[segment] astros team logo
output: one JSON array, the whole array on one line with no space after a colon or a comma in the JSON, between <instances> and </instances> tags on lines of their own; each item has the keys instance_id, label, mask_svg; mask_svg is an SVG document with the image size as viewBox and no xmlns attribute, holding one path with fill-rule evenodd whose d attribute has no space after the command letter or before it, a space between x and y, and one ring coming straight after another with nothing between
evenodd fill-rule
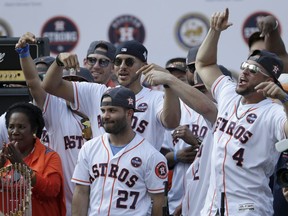
<instances>
[{"instance_id":1,"label":"astros team logo","mask_svg":"<svg viewBox=\"0 0 288 216\"><path fill-rule=\"evenodd\" d=\"M259 31L258 27L257 26L257 20L259 17L271 15L275 17L275 16L268 12L260 11L255 13L254 13L249 16L248 17L244 22L242 28L242 36L245 42L248 44L248 40L249 38L254 32ZM281 30L280 23L277 24L279 24L278 28L281 34Z\"/></svg>"},{"instance_id":2,"label":"astros team logo","mask_svg":"<svg viewBox=\"0 0 288 216\"><path fill-rule=\"evenodd\" d=\"M205 37L208 31L210 26L209 21L209 19L203 15L196 13L189 13L180 18L176 25L175 32L176 39L179 44L185 49L189 49L193 47L201 44Z\"/></svg>"},{"instance_id":3,"label":"astros team logo","mask_svg":"<svg viewBox=\"0 0 288 216\"><path fill-rule=\"evenodd\" d=\"M140 167L142 165L142 161L141 158L137 157L133 157L131 160L131 165L136 168Z\"/></svg>"},{"instance_id":4,"label":"astros team logo","mask_svg":"<svg viewBox=\"0 0 288 216\"><path fill-rule=\"evenodd\" d=\"M135 40L141 43L143 43L145 38L145 29L142 22L137 18L135 16L129 15L123 15L114 19L110 25L108 33L109 38L110 42L116 45L125 41L131 40Z\"/></svg>"},{"instance_id":5,"label":"astros team logo","mask_svg":"<svg viewBox=\"0 0 288 216\"><path fill-rule=\"evenodd\" d=\"M137 110L139 110L143 112L145 112L148 108L148 104L146 103L142 103L137 106Z\"/></svg>"},{"instance_id":6,"label":"astros team logo","mask_svg":"<svg viewBox=\"0 0 288 216\"><path fill-rule=\"evenodd\" d=\"M0 20L0 36L4 36L11 37L12 35L12 31L9 25L5 20L1 19Z\"/></svg>"},{"instance_id":7,"label":"astros team logo","mask_svg":"<svg viewBox=\"0 0 288 216\"><path fill-rule=\"evenodd\" d=\"M257 118L257 115L253 113L252 113L248 115L247 114L246 120L248 123L253 124Z\"/></svg>"},{"instance_id":8,"label":"astros team logo","mask_svg":"<svg viewBox=\"0 0 288 216\"><path fill-rule=\"evenodd\" d=\"M155 172L158 177L162 179L165 179L167 177L168 173L166 165L164 162L161 162L157 164L155 168Z\"/></svg>"},{"instance_id":9,"label":"astros team logo","mask_svg":"<svg viewBox=\"0 0 288 216\"><path fill-rule=\"evenodd\" d=\"M59 54L61 52L69 52L73 50L76 46L79 40L79 31L77 27L74 22L70 19L66 17L61 16L57 16L48 20L44 25L41 31L41 36L44 37L48 37L50 42L50 51L55 54Z\"/></svg>"}]
</instances>

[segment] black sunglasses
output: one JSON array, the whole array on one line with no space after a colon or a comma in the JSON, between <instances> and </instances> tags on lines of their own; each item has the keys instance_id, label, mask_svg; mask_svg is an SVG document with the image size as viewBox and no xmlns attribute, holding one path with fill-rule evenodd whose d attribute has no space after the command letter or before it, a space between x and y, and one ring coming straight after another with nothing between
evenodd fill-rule
<instances>
[{"instance_id":1,"label":"black sunglasses","mask_svg":"<svg viewBox=\"0 0 288 216\"><path fill-rule=\"evenodd\" d=\"M87 57L87 62L90 66L94 66L97 62L97 61L99 62L99 66L102 68L104 68L108 66L110 62L110 60L103 58L98 59L94 57Z\"/></svg>"},{"instance_id":2,"label":"black sunglasses","mask_svg":"<svg viewBox=\"0 0 288 216\"><path fill-rule=\"evenodd\" d=\"M195 64L191 64L187 65L187 67L189 71L189 72L194 73L196 69Z\"/></svg>"},{"instance_id":3,"label":"black sunglasses","mask_svg":"<svg viewBox=\"0 0 288 216\"><path fill-rule=\"evenodd\" d=\"M128 58L124 59L120 58L116 58L114 62L115 67L116 66L118 66L122 65L123 60L125 64L127 67L132 67L134 65L135 61L133 58Z\"/></svg>"}]
</instances>

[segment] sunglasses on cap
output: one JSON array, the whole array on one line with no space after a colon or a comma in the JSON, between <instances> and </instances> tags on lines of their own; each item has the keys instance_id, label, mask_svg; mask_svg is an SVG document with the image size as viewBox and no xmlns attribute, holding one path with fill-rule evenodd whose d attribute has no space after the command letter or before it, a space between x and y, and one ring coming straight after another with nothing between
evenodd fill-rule
<instances>
[{"instance_id":1,"label":"sunglasses on cap","mask_svg":"<svg viewBox=\"0 0 288 216\"><path fill-rule=\"evenodd\" d=\"M189 72L194 73L196 69L195 64L194 62L193 64L191 64L187 65L187 69L188 67Z\"/></svg>"},{"instance_id":2,"label":"sunglasses on cap","mask_svg":"<svg viewBox=\"0 0 288 216\"><path fill-rule=\"evenodd\" d=\"M114 62L114 65L117 66L123 65L122 64L123 60L125 64L127 67L132 67L134 65L135 61L135 59L133 58L128 58L124 59L120 58L116 58Z\"/></svg>"},{"instance_id":3,"label":"sunglasses on cap","mask_svg":"<svg viewBox=\"0 0 288 216\"><path fill-rule=\"evenodd\" d=\"M88 65L93 66L97 63L97 61L99 62L99 66L102 68L104 68L108 66L111 61L107 59L103 58L98 59L94 57L87 57L87 61Z\"/></svg>"}]
</instances>

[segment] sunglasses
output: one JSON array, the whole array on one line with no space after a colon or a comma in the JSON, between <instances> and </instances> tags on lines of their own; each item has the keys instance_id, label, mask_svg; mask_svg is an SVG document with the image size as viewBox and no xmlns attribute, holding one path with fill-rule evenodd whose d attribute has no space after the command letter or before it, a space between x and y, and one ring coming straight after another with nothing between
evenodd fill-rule
<instances>
[{"instance_id":1,"label":"sunglasses","mask_svg":"<svg viewBox=\"0 0 288 216\"><path fill-rule=\"evenodd\" d=\"M247 62L243 62L240 67L241 71L242 70L248 69L250 73L257 74L255 73L259 73L259 72L268 77L271 77L265 73L257 66L252 64L248 64Z\"/></svg>"},{"instance_id":2,"label":"sunglasses","mask_svg":"<svg viewBox=\"0 0 288 216\"><path fill-rule=\"evenodd\" d=\"M189 71L189 72L194 73L196 69L195 64L196 63L187 65L187 67Z\"/></svg>"},{"instance_id":3,"label":"sunglasses","mask_svg":"<svg viewBox=\"0 0 288 216\"><path fill-rule=\"evenodd\" d=\"M123 58L116 58L114 62L115 67L116 66L118 66L122 65L123 60L125 64L127 67L132 67L134 65L135 61L135 59L131 58L121 59Z\"/></svg>"},{"instance_id":4,"label":"sunglasses","mask_svg":"<svg viewBox=\"0 0 288 216\"><path fill-rule=\"evenodd\" d=\"M111 61L107 59L103 58L98 59L94 57L87 57L87 61L88 65L93 66L97 63L97 61L99 62L99 66L102 68L104 68L108 66Z\"/></svg>"}]
</instances>

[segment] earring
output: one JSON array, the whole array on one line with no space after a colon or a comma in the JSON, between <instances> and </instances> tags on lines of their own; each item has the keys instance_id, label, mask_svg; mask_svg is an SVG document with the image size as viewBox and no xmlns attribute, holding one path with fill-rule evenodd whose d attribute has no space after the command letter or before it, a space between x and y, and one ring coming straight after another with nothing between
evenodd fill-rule
<instances>
[{"instance_id":1,"label":"earring","mask_svg":"<svg viewBox=\"0 0 288 216\"><path fill-rule=\"evenodd\" d=\"M33 138L36 139L37 138L36 133L33 133Z\"/></svg>"}]
</instances>

